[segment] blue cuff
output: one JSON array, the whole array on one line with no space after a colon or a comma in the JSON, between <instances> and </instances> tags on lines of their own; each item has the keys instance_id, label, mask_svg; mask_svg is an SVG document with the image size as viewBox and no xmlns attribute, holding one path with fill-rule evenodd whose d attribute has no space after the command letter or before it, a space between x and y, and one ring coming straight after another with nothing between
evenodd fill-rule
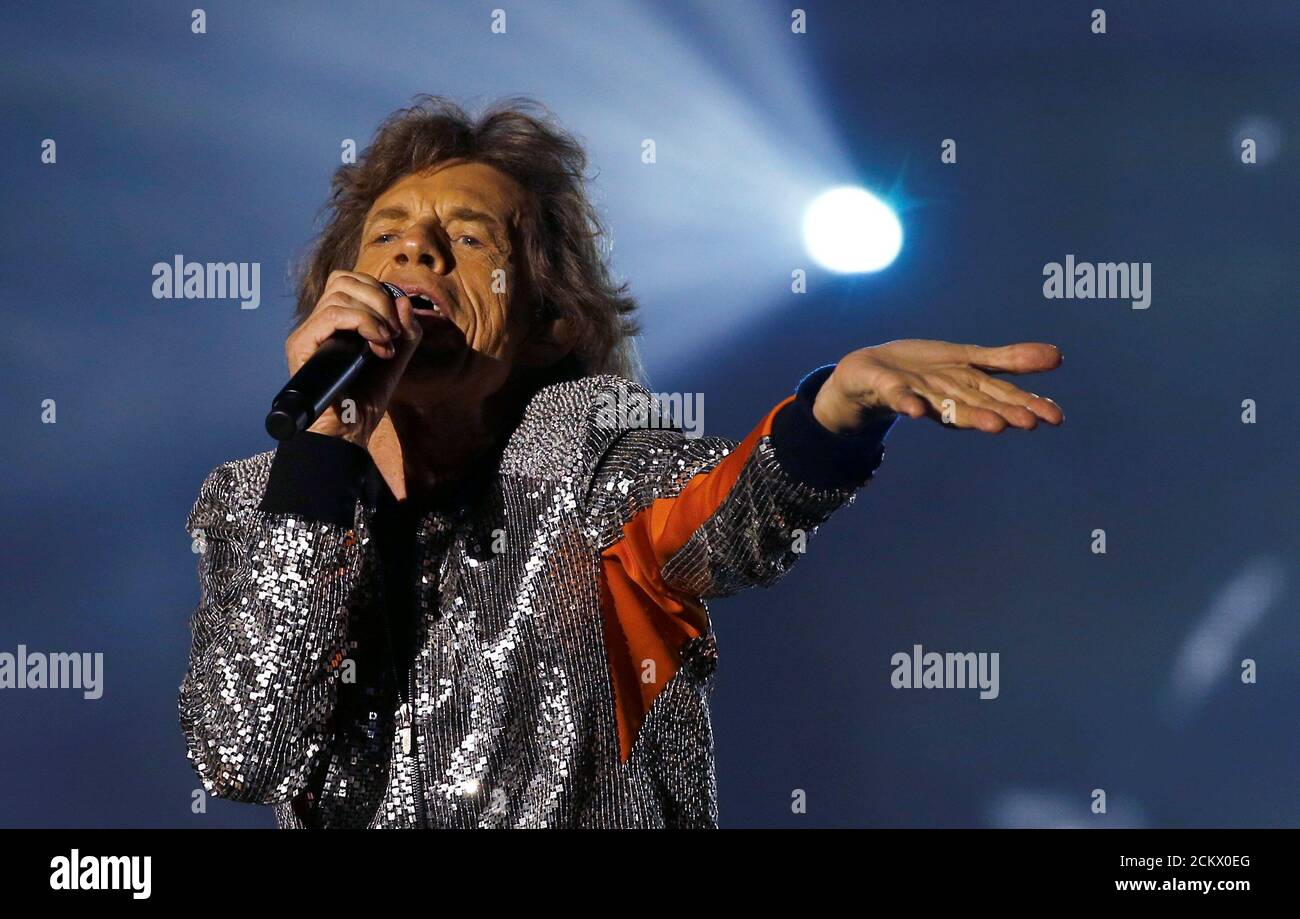
<instances>
[{"instance_id":1,"label":"blue cuff","mask_svg":"<svg viewBox=\"0 0 1300 919\"><path fill-rule=\"evenodd\" d=\"M805 376L796 388L795 399L780 410L773 420L770 436L778 462L792 479L812 487L823 489L858 488L869 480L883 459L883 443L898 417L892 413L868 424L852 434L841 434L830 431L817 420L813 412L813 406L820 387L835 369L835 363L818 368Z\"/></svg>"}]
</instances>

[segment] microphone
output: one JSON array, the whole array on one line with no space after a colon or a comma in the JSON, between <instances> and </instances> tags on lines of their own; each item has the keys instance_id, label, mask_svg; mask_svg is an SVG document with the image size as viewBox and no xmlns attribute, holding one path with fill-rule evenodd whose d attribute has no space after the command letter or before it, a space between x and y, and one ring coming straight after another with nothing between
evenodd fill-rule
<instances>
[{"instance_id":1,"label":"microphone","mask_svg":"<svg viewBox=\"0 0 1300 919\"><path fill-rule=\"evenodd\" d=\"M266 431L278 441L287 441L313 424L320 416L364 369L380 360L361 335L352 330L339 330L327 339L290 379L275 397L265 421ZM379 282L394 300L405 295L402 290L386 282Z\"/></svg>"}]
</instances>

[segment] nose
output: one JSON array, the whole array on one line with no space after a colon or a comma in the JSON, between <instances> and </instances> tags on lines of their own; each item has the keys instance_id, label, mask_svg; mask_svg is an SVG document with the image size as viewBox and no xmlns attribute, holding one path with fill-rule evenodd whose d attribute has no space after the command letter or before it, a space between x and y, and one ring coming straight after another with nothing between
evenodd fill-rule
<instances>
[{"instance_id":1,"label":"nose","mask_svg":"<svg viewBox=\"0 0 1300 919\"><path fill-rule=\"evenodd\" d=\"M396 265L403 266L414 264L429 269L439 274L444 274L450 269L450 253L441 236L440 227L418 224L405 231L392 251L392 257Z\"/></svg>"}]
</instances>

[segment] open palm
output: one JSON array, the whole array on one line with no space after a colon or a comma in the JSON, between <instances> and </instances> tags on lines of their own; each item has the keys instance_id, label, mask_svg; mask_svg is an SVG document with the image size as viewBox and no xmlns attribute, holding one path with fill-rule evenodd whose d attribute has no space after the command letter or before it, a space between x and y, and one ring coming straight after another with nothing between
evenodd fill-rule
<instances>
[{"instance_id":1,"label":"open palm","mask_svg":"<svg viewBox=\"0 0 1300 919\"><path fill-rule=\"evenodd\" d=\"M1062 410L1051 400L1026 391L990 374L1029 374L1058 368L1063 358L1056 346L1042 343L1021 343L992 347L907 338L855 351L845 356L819 391L813 411L825 427L848 433L870 418L893 412L915 418L929 417L953 428L998 433L1009 426L1029 431L1042 422L1058 426L1063 420Z\"/></svg>"}]
</instances>

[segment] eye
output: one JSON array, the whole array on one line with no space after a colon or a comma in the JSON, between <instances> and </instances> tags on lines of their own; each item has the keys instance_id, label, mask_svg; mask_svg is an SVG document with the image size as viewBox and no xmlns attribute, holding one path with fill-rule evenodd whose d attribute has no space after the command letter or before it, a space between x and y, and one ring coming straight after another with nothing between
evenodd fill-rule
<instances>
[{"instance_id":1,"label":"eye","mask_svg":"<svg viewBox=\"0 0 1300 919\"><path fill-rule=\"evenodd\" d=\"M374 238L373 242L378 243L382 243L395 238L395 235L390 233L381 233Z\"/></svg>"},{"instance_id":2,"label":"eye","mask_svg":"<svg viewBox=\"0 0 1300 919\"><path fill-rule=\"evenodd\" d=\"M465 234L461 234L456 237L457 241L472 248L476 248L482 245L481 241L471 235Z\"/></svg>"}]
</instances>

